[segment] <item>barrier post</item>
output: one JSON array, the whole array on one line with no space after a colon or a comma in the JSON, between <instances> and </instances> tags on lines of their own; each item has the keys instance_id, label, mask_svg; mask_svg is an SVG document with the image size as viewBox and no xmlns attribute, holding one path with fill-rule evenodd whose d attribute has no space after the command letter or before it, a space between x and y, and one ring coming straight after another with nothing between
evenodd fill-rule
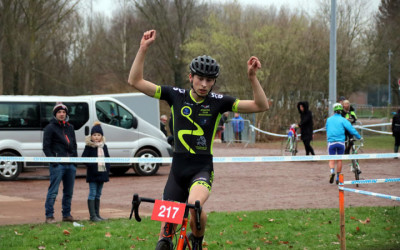
<instances>
[{"instance_id":1,"label":"barrier post","mask_svg":"<svg viewBox=\"0 0 400 250\"><path fill-rule=\"evenodd\" d=\"M344 198L344 190L339 189L339 203L340 221L340 240L341 250L345 250L346 248L345 229L345 217ZM339 183L343 183L344 181L344 179L343 174L339 174Z\"/></svg>"}]
</instances>

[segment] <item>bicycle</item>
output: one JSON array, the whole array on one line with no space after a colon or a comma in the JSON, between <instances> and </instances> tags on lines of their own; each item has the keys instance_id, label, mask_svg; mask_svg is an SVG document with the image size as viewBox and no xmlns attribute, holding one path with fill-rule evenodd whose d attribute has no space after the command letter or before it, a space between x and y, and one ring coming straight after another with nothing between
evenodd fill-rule
<instances>
[{"instance_id":1,"label":"bicycle","mask_svg":"<svg viewBox=\"0 0 400 250\"><path fill-rule=\"evenodd\" d=\"M350 150L350 154L358 154L359 151L362 151L363 143L363 139L359 140L360 143L353 143L358 140L352 138L348 141L346 141L346 143L353 142L351 147ZM359 163L358 159L353 159L351 163L351 170L355 175L355 180L359 180L360 176L361 172L362 173ZM359 187L358 183L357 185L356 183L356 187Z\"/></svg>"},{"instance_id":2,"label":"bicycle","mask_svg":"<svg viewBox=\"0 0 400 250\"><path fill-rule=\"evenodd\" d=\"M298 152L297 147L297 126L296 124L292 124L288 132L287 140L284 140L282 143L282 155L284 155L288 154L292 156L295 156L297 153Z\"/></svg>"},{"instance_id":3,"label":"bicycle","mask_svg":"<svg viewBox=\"0 0 400 250\"><path fill-rule=\"evenodd\" d=\"M179 239L176 244L176 250L184 250L187 246L190 250L193 249L190 243L189 237L187 235L187 228L189 212L189 209L194 209L196 213L196 217L195 222L197 230L201 230L200 219L202 208L200 205L200 201L195 201L195 204L183 203L160 200L150 198L142 197L137 194L133 194L132 207L129 219L131 219L133 212L135 217L136 221L141 222L141 219L139 215L139 207L142 201L143 202L155 203L151 219L173 224L182 224L181 228L175 231L173 235L174 237L180 230Z\"/></svg>"}]
</instances>

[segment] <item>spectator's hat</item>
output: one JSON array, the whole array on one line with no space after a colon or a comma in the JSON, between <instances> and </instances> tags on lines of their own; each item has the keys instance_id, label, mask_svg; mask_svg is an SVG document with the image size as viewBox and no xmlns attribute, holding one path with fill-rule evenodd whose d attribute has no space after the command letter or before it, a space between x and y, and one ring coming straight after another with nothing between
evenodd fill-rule
<instances>
[{"instance_id":1,"label":"spectator's hat","mask_svg":"<svg viewBox=\"0 0 400 250\"><path fill-rule=\"evenodd\" d=\"M53 116L55 117L58 111L61 110L65 110L65 111L68 116L68 110L67 106L60 102L57 102L53 109Z\"/></svg>"},{"instance_id":2,"label":"spectator's hat","mask_svg":"<svg viewBox=\"0 0 400 250\"><path fill-rule=\"evenodd\" d=\"M104 136L103 131L101 127L100 122L96 121L95 123L94 121L94 124L91 130L91 135L95 134L93 133L98 133L102 135L103 137L103 134Z\"/></svg>"}]
</instances>

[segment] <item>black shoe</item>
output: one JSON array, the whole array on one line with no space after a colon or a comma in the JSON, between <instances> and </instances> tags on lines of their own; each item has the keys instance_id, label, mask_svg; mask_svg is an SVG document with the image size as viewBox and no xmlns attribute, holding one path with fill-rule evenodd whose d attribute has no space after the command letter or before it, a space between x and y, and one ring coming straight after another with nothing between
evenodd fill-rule
<instances>
[{"instance_id":1,"label":"black shoe","mask_svg":"<svg viewBox=\"0 0 400 250\"><path fill-rule=\"evenodd\" d=\"M336 179L336 185L340 184L339 183L339 179Z\"/></svg>"},{"instance_id":2,"label":"black shoe","mask_svg":"<svg viewBox=\"0 0 400 250\"><path fill-rule=\"evenodd\" d=\"M157 242L157 245L155 249L158 250L173 250L174 248L172 241L172 239L168 237L168 238L166 237L161 239Z\"/></svg>"},{"instance_id":3,"label":"black shoe","mask_svg":"<svg viewBox=\"0 0 400 250\"><path fill-rule=\"evenodd\" d=\"M332 184L334 181L335 174L333 172L330 176L329 184L330 182Z\"/></svg>"},{"instance_id":4,"label":"black shoe","mask_svg":"<svg viewBox=\"0 0 400 250\"><path fill-rule=\"evenodd\" d=\"M203 236L198 238L199 237L195 237L191 232L188 237L189 241L190 241L192 246L192 250L202 250L202 246Z\"/></svg>"}]
</instances>

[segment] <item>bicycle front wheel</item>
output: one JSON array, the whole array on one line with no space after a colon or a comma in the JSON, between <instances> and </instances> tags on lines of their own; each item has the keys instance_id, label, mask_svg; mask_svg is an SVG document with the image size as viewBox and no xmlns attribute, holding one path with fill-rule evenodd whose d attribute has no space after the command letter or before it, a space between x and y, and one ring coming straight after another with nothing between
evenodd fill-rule
<instances>
[{"instance_id":1,"label":"bicycle front wheel","mask_svg":"<svg viewBox=\"0 0 400 250\"><path fill-rule=\"evenodd\" d=\"M295 156L297 153L297 141L294 137L292 140L292 151L291 153L293 153L290 155Z\"/></svg>"},{"instance_id":2,"label":"bicycle front wheel","mask_svg":"<svg viewBox=\"0 0 400 250\"><path fill-rule=\"evenodd\" d=\"M360 173L359 169L359 165L358 160L352 160L352 163L354 171L355 176L355 180L359 180L359 173ZM356 184L356 188L357 187L360 185Z\"/></svg>"},{"instance_id":3,"label":"bicycle front wheel","mask_svg":"<svg viewBox=\"0 0 400 250\"><path fill-rule=\"evenodd\" d=\"M290 137L288 138L287 139L282 141L281 150L282 157L283 156L292 154L291 153L291 139Z\"/></svg>"}]
</instances>

